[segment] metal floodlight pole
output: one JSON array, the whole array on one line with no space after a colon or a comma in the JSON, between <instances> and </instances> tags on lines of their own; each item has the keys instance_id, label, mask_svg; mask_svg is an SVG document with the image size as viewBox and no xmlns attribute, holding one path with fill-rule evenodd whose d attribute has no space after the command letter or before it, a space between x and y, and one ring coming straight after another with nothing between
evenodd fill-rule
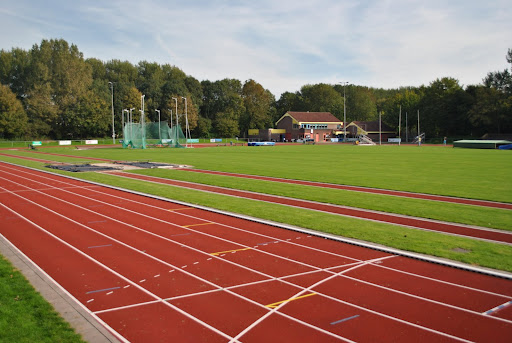
<instances>
[{"instance_id":1,"label":"metal floodlight pole","mask_svg":"<svg viewBox=\"0 0 512 343\"><path fill-rule=\"evenodd\" d=\"M177 146L178 138L178 125L179 127L178 118L178 99L174 97L171 99L175 100L176 118L175 137L176 135L174 143L176 147ZM172 122L172 118L171 116L171 120Z\"/></svg>"},{"instance_id":2,"label":"metal floodlight pole","mask_svg":"<svg viewBox=\"0 0 512 343\"><path fill-rule=\"evenodd\" d=\"M381 145L382 138L381 121L381 112L379 112L379 145Z\"/></svg>"},{"instance_id":3,"label":"metal floodlight pole","mask_svg":"<svg viewBox=\"0 0 512 343\"><path fill-rule=\"evenodd\" d=\"M113 98L114 94L113 87L114 83L112 82L108 82L109 85L110 83L111 89L111 99L112 117L112 132L113 144L115 144L115 137L114 120L114 105Z\"/></svg>"},{"instance_id":4,"label":"metal floodlight pole","mask_svg":"<svg viewBox=\"0 0 512 343\"><path fill-rule=\"evenodd\" d=\"M129 122L130 132L130 139L133 139L133 116L132 111L136 109L134 108L130 108L129 112L130 112Z\"/></svg>"},{"instance_id":5,"label":"metal floodlight pole","mask_svg":"<svg viewBox=\"0 0 512 343\"><path fill-rule=\"evenodd\" d=\"M122 131L123 143L124 143L125 136L124 135L125 118L124 120L125 116L124 114L126 110L127 114L127 118L129 114L129 110L127 109L123 109L122 114ZM127 120L129 119L128 117Z\"/></svg>"},{"instance_id":6,"label":"metal floodlight pole","mask_svg":"<svg viewBox=\"0 0 512 343\"><path fill-rule=\"evenodd\" d=\"M190 138L188 127L188 119L187 102L187 98L185 97L183 97L181 98L185 100L185 111L186 125L185 129L186 147L188 147L188 138Z\"/></svg>"},{"instance_id":7,"label":"metal floodlight pole","mask_svg":"<svg viewBox=\"0 0 512 343\"><path fill-rule=\"evenodd\" d=\"M159 123L158 128L159 126L159 140L161 141L160 121L160 110L156 109L155 110L158 114L158 119Z\"/></svg>"},{"instance_id":8,"label":"metal floodlight pole","mask_svg":"<svg viewBox=\"0 0 512 343\"><path fill-rule=\"evenodd\" d=\"M173 97L172 99L175 100L176 108L176 126L178 126L178 108L177 110L178 106L178 99Z\"/></svg>"},{"instance_id":9,"label":"metal floodlight pole","mask_svg":"<svg viewBox=\"0 0 512 343\"><path fill-rule=\"evenodd\" d=\"M338 83L343 85L344 94L343 92L344 100L344 119L343 123L344 131L344 135L343 142L346 142L346 94L345 90L346 84L347 86L349 82L346 81Z\"/></svg>"},{"instance_id":10,"label":"metal floodlight pole","mask_svg":"<svg viewBox=\"0 0 512 343\"><path fill-rule=\"evenodd\" d=\"M398 141L400 147L401 143L401 106L400 104L399 119L399 143Z\"/></svg>"}]
</instances>

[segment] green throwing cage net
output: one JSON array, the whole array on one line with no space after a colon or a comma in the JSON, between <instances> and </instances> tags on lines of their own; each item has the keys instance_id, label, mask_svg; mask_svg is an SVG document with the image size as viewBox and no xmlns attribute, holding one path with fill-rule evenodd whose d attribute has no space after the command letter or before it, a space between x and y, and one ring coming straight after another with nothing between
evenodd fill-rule
<instances>
[{"instance_id":1,"label":"green throwing cage net","mask_svg":"<svg viewBox=\"0 0 512 343\"><path fill-rule=\"evenodd\" d=\"M169 127L167 122L150 122L148 123L125 123L123 130L123 147L126 148L130 146L137 149L145 149L149 145L159 145L177 148L183 148L186 144L186 139L180 126Z\"/></svg>"}]
</instances>

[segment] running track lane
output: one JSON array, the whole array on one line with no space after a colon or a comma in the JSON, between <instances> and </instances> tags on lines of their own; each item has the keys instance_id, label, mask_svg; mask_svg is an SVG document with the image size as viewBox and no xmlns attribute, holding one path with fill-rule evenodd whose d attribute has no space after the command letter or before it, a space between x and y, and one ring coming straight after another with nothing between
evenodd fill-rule
<instances>
[{"instance_id":1,"label":"running track lane","mask_svg":"<svg viewBox=\"0 0 512 343\"><path fill-rule=\"evenodd\" d=\"M471 199L418 193L381 189L357 186L343 185L318 182L288 179L264 176L253 175L216 171L205 170L190 168L182 168L181 170L193 172L244 178L269 181L303 185L352 191L395 196L445 202L485 207L488 207L512 210L512 204L499 202ZM52 153L44 153L49 155L72 157L86 159L95 159L87 157L67 155ZM97 158L95 160L109 162L112 160ZM14 155L1 154L0 155L12 156ZM43 153L37 152L29 151L35 153ZM45 160L40 160L46 162Z\"/></svg>"},{"instance_id":2,"label":"running track lane","mask_svg":"<svg viewBox=\"0 0 512 343\"><path fill-rule=\"evenodd\" d=\"M346 216L382 222L409 227L481 239L504 243L508 244L512 244L512 232L502 231L468 226L452 223L443 222L380 212L340 206L270 195L252 192L231 189L194 183L155 177L118 171L110 171L103 173L129 178L186 188L256 200L309 209Z\"/></svg>"},{"instance_id":3,"label":"running track lane","mask_svg":"<svg viewBox=\"0 0 512 343\"><path fill-rule=\"evenodd\" d=\"M457 339L453 335L461 332L461 326L466 331L461 335L466 339L474 339L481 342L487 338L498 341L510 334L511 321L497 321L486 315L481 314L484 310L509 299L512 295L501 295L495 292L505 293L512 292L510 281L434 265L421 262L422 268L427 270L423 276L385 266L389 262L395 261L395 265L404 265L411 270L420 262L404 258L383 255L369 260L368 249L349 247L363 252L367 259L364 263L349 261L338 267L285 276L279 280L273 279L266 280L263 287L259 287L260 283L251 283L232 286L231 293L207 291L193 295L171 299L168 302L216 327L224 327L225 331L241 332L236 336L245 342L268 340L278 332L280 336L295 341L317 339L328 341L341 336L325 335L317 335L322 332L336 332L360 341L409 341L414 338L423 341L439 341ZM25 198L32 208L28 209L34 220L42 217L41 209L48 212L50 205L55 209L65 209L65 214L53 219L52 229L60 227L59 220L66 219L76 224L84 214L75 213L80 203L87 213L83 220L89 225L106 226L90 216L107 207L114 207L118 213L127 205L118 206L94 199L94 195L104 198L111 194L110 202L125 200L141 197L115 190L107 189L107 193L93 187L79 187L82 183L68 180L56 181L64 178L43 176L42 181L33 181L14 175L12 171L9 175L18 181L1 177L7 184L6 193L1 194L2 204L6 194L8 199L16 198L23 203L22 197L34 197L35 203ZM148 336L140 333L145 331L128 324L142 323L153 329L150 333L162 331L161 325L168 327L178 320L184 321L181 313L171 312L164 306L162 301L151 301L143 305L96 311L96 314L133 340L147 340ZM128 274L145 272L146 268L151 275L155 272L156 265L146 261L138 268L123 267L123 259L116 259L116 255L127 256L127 252L115 251L114 257L104 252L96 256L119 271ZM60 232L70 240L75 240L75 244L87 245L96 240L89 230L83 234L73 231L68 223ZM388 270L407 276L406 281L398 283L402 289L393 289L379 284L380 275ZM415 294L425 288L429 282L435 282L433 293L442 293L450 302L442 303L439 298L428 300ZM282 303L259 318L268 317L260 322L254 319L261 315L262 304L274 304L276 299L285 300L302 293L304 298ZM300 245L288 243L284 245L274 243L270 244L266 242L262 247L280 247L286 255L292 254L290 247L304 249ZM481 290L451 284L456 274L462 283L474 280L473 284L484 286ZM109 296L116 298L123 293L116 290L108 290L105 296L101 291L95 300L96 305ZM313 237L309 241L304 236L302 241L311 244L314 240L323 247L327 243L337 245L339 251L342 244ZM168 211L169 203L151 199L153 203L158 203L162 206L161 211L173 216L177 215L178 210ZM72 196L75 190L89 194L89 198L78 194L71 198L76 205L59 203L65 202L64 195ZM408 320L426 325L435 329L411 330L412 323L404 326ZM362 278L349 273L359 272L365 275L363 271L369 267L376 270L383 269L375 275L375 271ZM442 269L437 271L438 276L453 278L451 281L431 279L433 267ZM216 341L209 331L200 326L195 328L210 341ZM208 225L192 224L188 226L206 228L209 233L212 225L218 230L217 224L208 221ZM101 245L89 247L96 251L108 250L110 246L103 241ZM227 322L243 323L242 328L246 325L246 329L226 327ZM211 219L211 213L194 209L187 211L183 208L178 212L194 212L210 214L207 219ZM328 314L342 318L331 322L326 321L324 317ZM375 308L385 306L381 313L367 308L369 303ZM133 234L132 242L141 241L141 235ZM354 293L352 282L358 282L356 289L365 289ZM468 295L461 304L459 297L463 293ZM120 312L127 316L118 323ZM19 210L26 208L26 203L17 205ZM187 215L181 215L197 221L198 217ZM224 225L230 235L234 228ZM247 302L261 305L256 308L249 306ZM361 330L361 326L370 327L376 330ZM464 302L470 307L466 310L460 307ZM126 218L129 212L119 214L120 218ZM385 303L388 297L393 297L393 303ZM378 293L378 296L368 298L368 294ZM311 325L317 328L312 337ZM132 256L129 260L136 260L142 257ZM138 274L132 277L136 280L143 276ZM418 311L411 311L411 302ZM31 186L27 189L21 180ZM446 334L440 334L437 329L441 329ZM232 257L244 253L240 253L228 255ZM166 287L153 289L163 291ZM155 312L159 318L154 322ZM141 203L137 203L137 207L141 210ZM191 229L182 225L180 229ZM184 337L171 336L180 340ZM201 338L193 335L192 340ZM352 301L348 304L345 299L348 298ZM446 321L445 314L452 321ZM436 313L435 319L429 314ZM496 311L493 315L503 315ZM388 275L388 279L397 279ZM404 289L413 292L407 294ZM257 324L253 328L251 321ZM11 206L16 207L16 200ZM149 285L144 278L144 285ZM124 325L119 330L120 322ZM69 206L76 208L70 211ZM228 257L224 257L223 261L227 261ZM294 236L298 234L287 232ZM101 236L103 240L109 237ZM226 306L227 302L233 306ZM193 324L187 328L194 328ZM465 328L466 324L472 328ZM36 186L42 190L37 191Z\"/></svg>"},{"instance_id":4,"label":"running track lane","mask_svg":"<svg viewBox=\"0 0 512 343\"><path fill-rule=\"evenodd\" d=\"M427 200L446 202L469 205L507 209L512 210L512 204L507 203L470 199L445 196L434 195L391 190L364 187L317 182L300 180L288 179L264 176L253 175L234 173L215 171L187 168L183 168L179 170L202 173L252 179L286 183L304 185L327 188L354 191L358 192L379 194Z\"/></svg>"}]
</instances>

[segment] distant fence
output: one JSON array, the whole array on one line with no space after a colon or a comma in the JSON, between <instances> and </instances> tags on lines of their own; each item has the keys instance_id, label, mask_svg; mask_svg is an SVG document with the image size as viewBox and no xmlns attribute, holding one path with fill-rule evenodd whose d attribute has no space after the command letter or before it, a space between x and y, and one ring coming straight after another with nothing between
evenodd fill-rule
<instances>
[{"instance_id":1,"label":"distant fence","mask_svg":"<svg viewBox=\"0 0 512 343\"><path fill-rule=\"evenodd\" d=\"M82 145L91 144L91 141L96 141L98 142L93 144L104 145L112 145L112 138L106 138L102 139L92 139L70 140L36 140L41 142L42 146L57 146ZM0 148L18 148L22 147L26 148L30 145L33 145L34 140L0 140ZM214 143L238 143L245 142L248 140L245 138L216 138ZM198 138L194 139L189 139L189 143L212 143L212 139L208 138ZM116 144L122 144L122 138L120 137L116 140Z\"/></svg>"}]
</instances>

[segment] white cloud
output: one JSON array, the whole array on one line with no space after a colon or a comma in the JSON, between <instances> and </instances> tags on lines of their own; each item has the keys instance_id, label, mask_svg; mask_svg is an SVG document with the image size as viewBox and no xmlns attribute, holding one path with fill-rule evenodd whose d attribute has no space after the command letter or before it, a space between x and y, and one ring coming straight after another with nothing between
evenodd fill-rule
<instances>
[{"instance_id":1,"label":"white cloud","mask_svg":"<svg viewBox=\"0 0 512 343\"><path fill-rule=\"evenodd\" d=\"M260 0L251 2L222 0L186 2L157 0L145 1L82 1L72 2L51 0L40 3L34 0L20 0L0 10L0 29L11 34L0 36L0 48L22 47L26 49L46 38L63 38L79 47L86 57L127 60L135 64L143 60L173 64L200 80L207 79L237 78L242 81L253 78L278 96L285 91L298 91L302 85L322 82L335 83L341 81L386 88L402 86L427 84L439 77L450 76L459 79L464 84L478 83L488 72L506 68L505 53L512 46L509 35L512 30L510 5L501 0L490 3L471 1L390 1L322 0L310 2Z\"/></svg>"}]
</instances>

